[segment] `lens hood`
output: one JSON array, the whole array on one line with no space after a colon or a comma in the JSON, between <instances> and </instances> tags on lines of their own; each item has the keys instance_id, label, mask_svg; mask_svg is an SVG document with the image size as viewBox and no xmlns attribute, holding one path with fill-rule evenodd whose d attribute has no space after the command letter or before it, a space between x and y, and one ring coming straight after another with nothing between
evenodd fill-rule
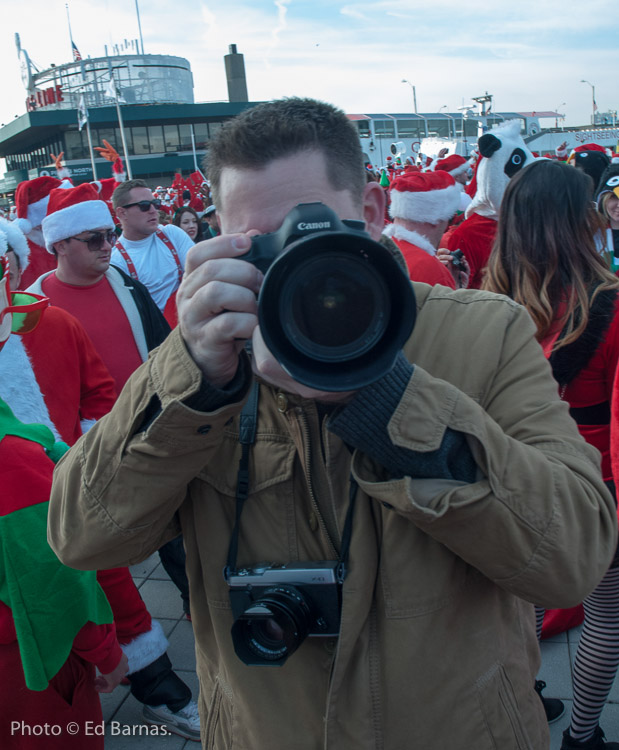
<instances>
[{"instance_id":1,"label":"lens hood","mask_svg":"<svg viewBox=\"0 0 619 750\"><path fill-rule=\"evenodd\" d=\"M416 303L410 280L388 249L373 240L362 231L317 231L291 243L273 262L266 273L259 297L259 323L266 345L287 373L297 381L317 390L334 392L356 390L377 380L392 368L398 353L412 332L416 315Z\"/></svg>"}]
</instances>

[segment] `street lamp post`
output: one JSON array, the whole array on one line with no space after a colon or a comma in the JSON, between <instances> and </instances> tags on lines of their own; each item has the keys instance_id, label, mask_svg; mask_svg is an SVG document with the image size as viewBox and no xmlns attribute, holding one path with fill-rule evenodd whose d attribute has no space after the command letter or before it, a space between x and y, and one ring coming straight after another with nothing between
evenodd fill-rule
<instances>
[{"instance_id":1,"label":"street lamp post","mask_svg":"<svg viewBox=\"0 0 619 750\"><path fill-rule=\"evenodd\" d=\"M562 121L562 125L563 125L563 121L565 116L563 115L559 112L559 108L562 107L566 106L565 102L556 107L555 110L558 116L555 118L555 127L558 128L558 117L560 117L561 117Z\"/></svg>"},{"instance_id":2,"label":"street lamp post","mask_svg":"<svg viewBox=\"0 0 619 750\"><path fill-rule=\"evenodd\" d=\"M590 82L584 79L580 79L582 83L587 83L590 87L591 85L592 93L592 125L595 125L595 112L597 108L595 97L595 86Z\"/></svg>"},{"instance_id":3,"label":"street lamp post","mask_svg":"<svg viewBox=\"0 0 619 750\"><path fill-rule=\"evenodd\" d=\"M455 121L454 117L447 112L445 112L445 116L449 118L453 123L453 128L454 138L457 138L456 127ZM440 114L441 110L446 109L448 105L442 105L439 110ZM447 137L450 137L449 131L448 127L448 132L449 136Z\"/></svg>"},{"instance_id":4,"label":"street lamp post","mask_svg":"<svg viewBox=\"0 0 619 750\"><path fill-rule=\"evenodd\" d=\"M417 114L416 90L415 86L409 81L406 79L402 79L401 83L407 83L412 88L413 96L414 109L414 113Z\"/></svg>"}]
</instances>

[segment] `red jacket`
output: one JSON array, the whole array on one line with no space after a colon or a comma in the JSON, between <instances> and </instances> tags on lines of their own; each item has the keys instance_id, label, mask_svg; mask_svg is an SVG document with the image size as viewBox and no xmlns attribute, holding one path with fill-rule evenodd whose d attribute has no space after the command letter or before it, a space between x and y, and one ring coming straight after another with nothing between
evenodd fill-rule
<instances>
[{"instance_id":1,"label":"red jacket","mask_svg":"<svg viewBox=\"0 0 619 750\"><path fill-rule=\"evenodd\" d=\"M470 267L469 289L479 289L483 278L483 271L487 264L496 234L497 226L497 220L473 213L452 231L448 243L448 249L452 252L458 249L462 250Z\"/></svg>"}]
</instances>

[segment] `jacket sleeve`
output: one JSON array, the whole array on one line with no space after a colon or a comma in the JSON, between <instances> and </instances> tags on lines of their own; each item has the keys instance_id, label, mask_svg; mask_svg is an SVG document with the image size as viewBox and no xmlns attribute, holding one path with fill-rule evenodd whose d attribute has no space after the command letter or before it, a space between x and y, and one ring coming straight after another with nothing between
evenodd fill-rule
<instances>
[{"instance_id":1,"label":"jacket sleeve","mask_svg":"<svg viewBox=\"0 0 619 750\"><path fill-rule=\"evenodd\" d=\"M201 372L188 353L179 331L175 329L153 355L129 379L112 411L97 423L57 464L52 489L48 521L48 540L58 557L69 566L81 569L103 569L133 564L144 559L181 532L175 513L186 497L187 487L209 460L209 450L217 444L224 424L241 409L244 398L207 413L191 409L184 402L194 403L200 392L202 380ZM244 397L246 389L239 390Z\"/></svg>"},{"instance_id":2,"label":"jacket sleeve","mask_svg":"<svg viewBox=\"0 0 619 750\"><path fill-rule=\"evenodd\" d=\"M97 625L88 621L77 634L73 642L73 651L83 659L95 665L102 674L110 674L118 665L123 653L116 636L116 630L114 624Z\"/></svg>"},{"instance_id":3,"label":"jacket sleeve","mask_svg":"<svg viewBox=\"0 0 619 750\"><path fill-rule=\"evenodd\" d=\"M409 475L395 479L370 453L357 449L353 458L353 473L363 491L405 517L496 583L524 599L548 607L566 607L580 602L597 584L608 568L617 544L617 518L613 501L602 480L598 453L581 438L565 403L561 401L541 348L533 336L533 324L521 308L514 307L505 332L497 366L489 376L485 391L476 399L416 365L387 427L393 445L405 450L410 462ZM430 476L424 469L416 470L415 455L420 468L427 465L427 457L440 450L450 434L463 435L477 467L476 481Z\"/></svg>"}]
</instances>

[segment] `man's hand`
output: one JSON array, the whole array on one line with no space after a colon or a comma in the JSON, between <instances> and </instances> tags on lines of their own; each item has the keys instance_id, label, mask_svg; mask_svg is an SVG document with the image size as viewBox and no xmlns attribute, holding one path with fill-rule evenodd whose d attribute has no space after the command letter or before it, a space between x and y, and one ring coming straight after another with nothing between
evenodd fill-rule
<instances>
[{"instance_id":1,"label":"man's hand","mask_svg":"<svg viewBox=\"0 0 619 750\"><path fill-rule=\"evenodd\" d=\"M95 146L94 150L99 152L99 156L100 156L111 162L117 161L116 159L120 158L118 153L114 147L110 143L102 138L104 146Z\"/></svg>"},{"instance_id":2,"label":"man's hand","mask_svg":"<svg viewBox=\"0 0 619 750\"><path fill-rule=\"evenodd\" d=\"M128 671L128 659L124 651L118 665L111 673L103 675L104 674L99 674L95 679L95 691L102 693L110 693L116 688Z\"/></svg>"},{"instance_id":3,"label":"man's hand","mask_svg":"<svg viewBox=\"0 0 619 750\"><path fill-rule=\"evenodd\" d=\"M252 368L254 372L272 385L288 393L296 394L304 398L313 399L327 403L342 403L351 399L355 392L334 392L318 391L299 383L286 373L267 347L262 337L259 327L256 327L253 332L252 343Z\"/></svg>"},{"instance_id":4,"label":"man's hand","mask_svg":"<svg viewBox=\"0 0 619 750\"><path fill-rule=\"evenodd\" d=\"M446 248L438 247L436 258L445 265L452 275L456 284L456 288L467 288L470 277L470 267L466 258L464 255L461 256L459 265L454 266L453 257L450 251Z\"/></svg>"},{"instance_id":5,"label":"man's hand","mask_svg":"<svg viewBox=\"0 0 619 750\"><path fill-rule=\"evenodd\" d=\"M224 388L233 378L237 371L239 353L257 326L257 297L263 278L262 274L253 264L236 259L250 250L251 238L247 233L221 236L197 244L188 253L183 281L177 293L177 305L180 331L193 358L202 371L206 381L215 387Z\"/></svg>"}]
</instances>

